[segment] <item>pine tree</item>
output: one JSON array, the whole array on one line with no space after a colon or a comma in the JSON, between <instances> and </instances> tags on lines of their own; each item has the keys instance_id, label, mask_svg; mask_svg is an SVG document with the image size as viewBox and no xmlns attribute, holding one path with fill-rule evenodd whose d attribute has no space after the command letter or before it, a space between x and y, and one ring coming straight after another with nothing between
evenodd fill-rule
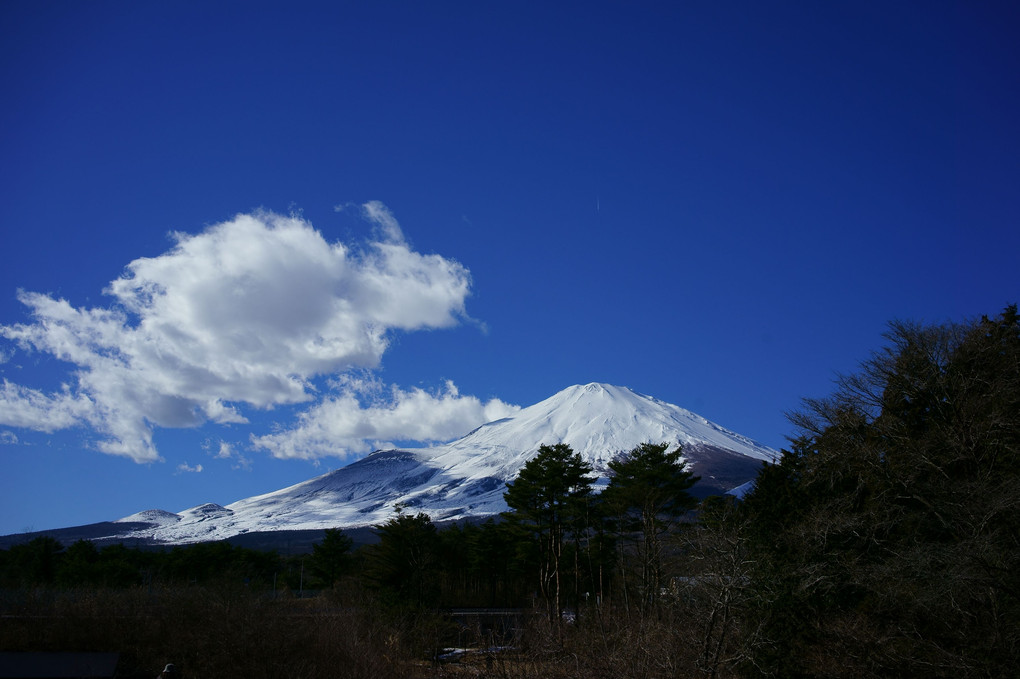
<instances>
[{"instance_id":1,"label":"pine tree","mask_svg":"<svg viewBox=\"0 0 1020 679\"><path fill-rule=\"evenodd\" d=\"M562 565L564 545L567 537L577 532L578 518L584 516L587 501L591 494L591 467L568 444L541 445L538 454L526 463L516 479L510 483L504 497L511 510L505 516L518 534L528 539L537 550L539 590L546 603L550 622L558 626L563 614L563 580Z\"/></svg>"},{"instance_id":2,"label":"pine tree","mask_svg":"<svg viewBox=\"0 0 1020 679\"><path fill-rule=\"evenodd\" d=\"M311 556L309 565L312 572L326 587L331 587L350 569L352 558L351 552L353 545L353 540L337 527L332 529L326 529L322 542L313 544L313 552Z\"/></svg>"},{"instance_id":3,"label":"pine tree","mask_svg":"<svg viewBox=\"0 0 1020 679\"><path fill-rule=\"evenodd\" d=\"M680 446L668 453L669 443L656 444L642 443L629 453L610 461L609 466L612 476L600 499L608 515L617 519L619 532L635 536L643 609L656 601L663 586L664 537L675 530L680 517L696 506L698 501L687 491L700 479L686 468L686 462L682 459Z\"/></svg>"},{"instance_id":4,"label":"pine tree","mask_svg":"<svg viewBox=\"0 0 1020 679\"><path fill-rule=\"evenodd\" d=\"M367 550L366 576L390 597L395 605L408 605L418 609L426 608L434 603L437 592L439 541L436 527L428 515L420 512L414 516L400 513L375 529L381 541Z\"/></svg>"}]
</instances>

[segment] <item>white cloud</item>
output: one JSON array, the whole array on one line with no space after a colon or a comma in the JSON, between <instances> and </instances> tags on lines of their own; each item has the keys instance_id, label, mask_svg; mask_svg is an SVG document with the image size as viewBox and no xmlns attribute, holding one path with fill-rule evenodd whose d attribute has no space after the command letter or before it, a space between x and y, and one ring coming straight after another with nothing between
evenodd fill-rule
<instances>
[{"instance_id":1,"label":"white cloud","mask_svg":"<svg viewBox=\"0 0 1020 679\"><path fill-rule=\"evenodd\" d=\"M382 203L378 201L370 201L363 205L363 212L368 219L381 229L385 241L395 243L400 243L404 241L404 237L401 229L397 221L390 210Z\"/></svg>"},{"instance_id":2,"label":"white cloud","mask_svg":"<svg viewBox=\"0 0 1020 679\"><path fill-rule=\"evenodd\" d=\"M474 396L461 396L452 382L447 382L444 391L433 393L417 388L406 390L391 386L388 396L372 395L377 389L353 383L343 392L329 397L301 414L295 428L259 437L251 437L254 448L268 450L274 457L312 459L330 456L343 458L364 454L376 449L392 446L392 441L446 441L465 434L484 423L505 417L517 412L519 408L494 399L484 403ZM369 396L369 404L363 406L357 395L360 390L362 397Z\"/></svg>"},{"instance_id":3,"label":"white cloud","mask_svg":"<svg viewBox=\"0 0 1020 679\"><path fill-rule=\"evenodd\" d=\"M220 460L227 460L231 461L231 469L238 469L251 470L252 466L251 460L240 452L235 445L223 440L206 439L202 445L203 450L214 458Z\"/></svg>"},{"instance_id":4,"label":"white cloud","mask_svg":"<svg viewBox=\"0 0 1020 679\"><path fill-rule=\"evenodd\" d=\"M243 214L193 235L174 233L175 246L159 257L135 259L105 291L115 302L108 308L84 309L40 293L19 292L33 319L29 323L0 326L0 334L26 350L45 352L76 366L74 388L50 395L5 381L0 396L0 424L49 431L87 423L103 436L99 450L145 462L161 459L152 441L153 427L197 427L209 421L226 424L247 422L240 406L263 408L312 400L312 378L378 366L392 331L450 327L466 316L464 303L470 289L470 273L456 261L415 252L405 242L398 223L383 204L375 202L362 206L363 215L379 228L379 238L358 248L328 241L303 218L264 212Z\"/></svg>"},{"instance_id":5,"label":"white cloud","mask_svg":"<svg viewBox=\"0 0 1020 679\"><path fill-rule=\"evenodd\" d=\"M234 454L233 447L228 443L224 441L220 441L217 452L215 457L222 459L230 459Z\"/></svg>"},{"instance_id":6,"label":"white cloud","mask_svg":"<svg viewBox=\"0 0 1020 679\"><path fill-rule=\"evenodd\" d=\"M10 431L2 431L0 434L0 444L7 445L13 445L19 443L19 439L15 433Z\"/></svg>"},{"instance_id":7,"label":"white cloud","mask_svg":"<svg viewBox=\"0 0 1020 679\"><path fill-rule=\"evenodd\" d=\"M12 383L5 379L0 387L0 423L9 426L28 428L40 431L51 432L81 424L89 417L94 406L86 396L74 396L67 390L50 395Z\"/></svg>"},{"instance_id":8,"label":"white cloud","mask_svg":"<svg viewBox=\"0 0 1020 679\"><path fill-rule=\"evenodd\" d=\"M186 461L177 466L177 473L199 473L203 471L203 466L199 464L193 467L188 465Z\"/></svg>"}]
</instances>

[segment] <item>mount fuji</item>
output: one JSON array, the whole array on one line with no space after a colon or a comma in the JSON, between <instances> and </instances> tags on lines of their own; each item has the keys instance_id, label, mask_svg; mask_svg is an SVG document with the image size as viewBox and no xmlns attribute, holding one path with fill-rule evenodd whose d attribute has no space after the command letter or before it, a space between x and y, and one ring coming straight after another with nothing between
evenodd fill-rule
<instances>
[{"instance_id":1,"label":"mount fuji","mask_svg":"<svg viewBox=\"0 0 1020 679\"><path fill-rule=\"evenodd\" d=\"M778 452L723 428L690 411L619 386L595 383L572 386L510 417L487 423L451 443L424 448L381 450L344 467L287 488L241 500L225 506L209 503L176 513L151 509L102 525L112 534L93 538L127 540L161 544L178 544L233 538L251 533L374 526L392 517L398 507L406 511L427 513L435 521L456 520L497 514L508 509L502 497L507 485L543 444L567 443L591 465L597 474L596 489L607 484L607 462L645 442L681 444L683 457L701 480L691 491L700 496L740 491L739 487L754 479L763 462L773 462Z\"/></svg>"}]
</instances>

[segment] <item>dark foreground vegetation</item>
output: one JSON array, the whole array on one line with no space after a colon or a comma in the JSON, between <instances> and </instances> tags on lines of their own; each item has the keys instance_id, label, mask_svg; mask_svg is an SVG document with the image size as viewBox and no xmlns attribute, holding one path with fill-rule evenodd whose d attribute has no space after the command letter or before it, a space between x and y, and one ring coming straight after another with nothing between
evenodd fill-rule
<instances>
[{"instance_id":1,"label":"dark foreground vegetation","mask_svg":"<svg viewBox=\"0 0 1020 679\"><path fill-rule=\"evenodd\" d=\"M715 497L698 503L687 492L693 481L674 446L647 443L611 464L612 482L602 493L593 494L586 464L565 445L543 446L505 493L510 511L499 520L438 529L427 516L401 511L378 529L379 543L356 548L342 531L330 530L308 555L282 556L219 543L147 551L116 546L99 549L84 540L66 547L47 537L0 552L0 651L119 651L121 676L153 676L167 662L175 662L188 677L789 677L1015 677L1020 659L1020 319L1012 306L995 318L942 326L891 325L887 345L824 399L811 401L791 417L797 432L778 464L762 468L755 490L741 502Z\"/></svg>"}]
</instances>

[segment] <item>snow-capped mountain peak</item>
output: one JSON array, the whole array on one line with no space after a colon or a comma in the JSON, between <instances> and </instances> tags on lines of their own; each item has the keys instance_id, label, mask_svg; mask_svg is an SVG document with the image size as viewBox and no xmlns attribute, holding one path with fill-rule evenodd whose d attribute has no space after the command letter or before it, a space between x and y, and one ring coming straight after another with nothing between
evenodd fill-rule
<instances>
[{"instance_id":1,"label":"snow-capped mountain peak","mask_svg":"<svg viewBox=\"0 0 1020 679\"><path fill-rule=\"evenodd\" d=\"M718 447L760 460L771 461L776 452L747 438L729 431L683 408L634 392L629 388L597 383L569 387L511 417L484 425L463 438L441 447L454 457L459 454L484 452L493 455L509 455L509 459L528 458L543 444L566 443L595 466L644 442L681 444L685 447L703 445Z\"/></svg>"},{"instance_id":2,"label":"snow-capped mountain peak","mask_svg":"<svg viewBox=\"0 0 1020 679\"><path fill-rule=\"evenodd\" d=\"M127 518L149 524L134 537L174 543L226 538L248 532L376 525L393 516L397 504L409 511L424 511L437 520L493 515L507 509L502 495L507 485L543 444L567 443L601 473L611 459L645 442L681 444L684 456L702 478L702 494L725 492L753 479L762 462L774 460L776 452L689 411L620 386L594 383L572 386L509 417L485 424L451 443L418 449L378 451L350 465L296 485L222 506L210 503L174 514L137 514Z\"/></svg>"}]
</instances>

